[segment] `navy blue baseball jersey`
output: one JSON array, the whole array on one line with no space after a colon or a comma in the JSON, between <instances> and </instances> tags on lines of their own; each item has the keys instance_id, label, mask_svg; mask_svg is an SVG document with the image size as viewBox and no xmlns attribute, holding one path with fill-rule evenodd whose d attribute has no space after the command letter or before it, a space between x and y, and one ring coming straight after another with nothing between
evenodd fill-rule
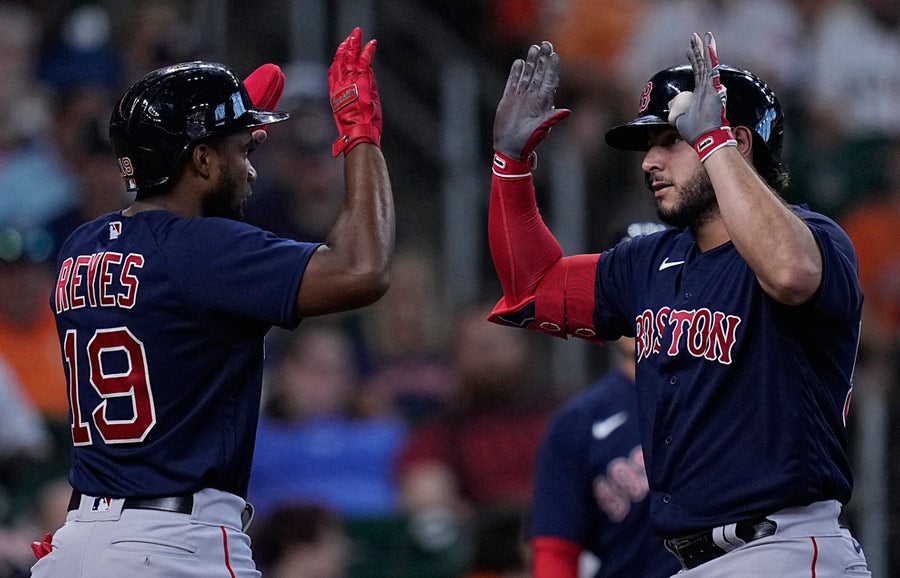
<instances>
[{"instance_id":1,"label":"navy blue baseball jersey","mask_svg":"<svg viewBox=\"0 0 900 578\"><path fill-rule=\"evenodd\" d=\"M598 557L602 563L594 578L633 576L645 578L670 577L682 567L650 529L648 485L640 443L635 385L618 369L607 373L587 390L564 405L551 422L540 448L535 477L535 489L530 526L530 535L564 539L578 544Z\"/></svg>"},{"instance_id":2,"label":"navy blue baseball jersey","mask_svg":"<svg viewBox=\"0 0 900 578\"><path fill-rule=\"evenodd\" d=\"M304 270L317 245L281 239L245 223L219 218L182 218L169 212L147 211L128 218L114 212L79 227L62 246L57 265L57 283L50 303L56 315L71 408L72 462L69 482L86 495L119 497L180 495L210 487L246 497L260 401L265 333L273 326L296 327L295 300Z\"/></svg>"},{"instance_id":3,"label":"navy blue baseball jersey","mask_svg":"<svg viewBox=\"0 0 900 578\"><path fill-rule=\"evenodd\" d=\"M688 229L671 229L622 243L598 256L576 256L531 299L511 306L501 299L490 319L508 325L533 328L563 337L567 333L593 340L633 336L636 340L638 397L643 448L651 491L651 520L655 532L666 539L825 499L848 503L852 485L845 433L860 326L862 295L858 281L856 256L850 239L833 220L800 206L791 207L809 227L820 249L823 265L821 286L807 304L786 307L765 294L755 275L730 241L703 253Z\"/></svg>"},{"instance_id":4,"label":"navy blue baseball jersey","mask_svg":"<svg viewBox=\"0 0 900 578\"><path fill-rule=\"evenodd\" d=\"M814 234L824 260L821 287L807 305L788 307L767 297L755 275L730 242L701 253L690 231L671 230L635 239L601 255L597 269L594 323L600 337L635 336L643 444L651 487L651 507L655 530L662 536L671 537L817 501L834 499L846 504L851 494L852 479L846 451L845 426L858 340L862 297L856 274L856 254L848 237L832 220L800 207L793 208Z\"/></svg>"}]
</instances>

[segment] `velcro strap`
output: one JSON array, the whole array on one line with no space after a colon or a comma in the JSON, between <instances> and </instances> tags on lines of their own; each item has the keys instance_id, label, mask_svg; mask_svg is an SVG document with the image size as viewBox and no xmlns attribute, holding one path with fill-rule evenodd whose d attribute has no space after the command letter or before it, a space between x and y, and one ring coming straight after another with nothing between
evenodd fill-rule
<instances>
[{"instance_id":1,"label":"velcro strap","mask_svg":"<svg viewBox=\"0 0 900 578\"><path fill-rule=\"evenodd\" d=\"M375 127L371 125L362 124L352 125L348 131L340 136L333 144L332 150L334 158L343 152L345 154L358 144L364 142L368 142L380 147L380 131Z\"/></svg>"},{"instance_id":2,"label":"velcro strap","mask_svg":"<svg viewBox=\"0 0 900 578\"><path fill-rule=\"evenodd\" d=\"M700 136L693 146L700 158L701 162L705 161L712 153L725 146L737 146L737 142L730 126L724 126Z\"/></svg>"},{"instance_id":3,"label":"velcro strap","mask_svg":"<svg viewBox=\"0 0 900 578\"><path fill-rule=\"evenodd\" d=\"M493 173L499 177L507 179L521 178L528 177L532 171L532 167L531 156L525 160L517 160L495 151L493 159Z\"/></svg>"}]
</instances>

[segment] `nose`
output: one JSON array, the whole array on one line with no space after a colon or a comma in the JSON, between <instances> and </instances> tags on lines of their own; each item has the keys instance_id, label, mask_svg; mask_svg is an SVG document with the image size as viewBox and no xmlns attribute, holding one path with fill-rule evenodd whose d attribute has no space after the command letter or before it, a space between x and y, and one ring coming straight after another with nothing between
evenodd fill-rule
<instances>
[{"instance_id":1,"label":"nose","mask_svg":"<svg viewBox=\"0 0 900 578\"><path fill-rule=\"evenodd\" d=\"M643 158L641 165L642 170L646 173L661 170L663 163L663 156L659 146L651 146Z\"/></svg>"}]
</instances>

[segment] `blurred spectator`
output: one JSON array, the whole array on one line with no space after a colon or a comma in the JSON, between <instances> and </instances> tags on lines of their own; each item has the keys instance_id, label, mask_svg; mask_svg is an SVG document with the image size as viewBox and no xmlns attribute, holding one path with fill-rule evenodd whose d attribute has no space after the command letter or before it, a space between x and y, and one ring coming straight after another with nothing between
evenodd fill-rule
<instances>
[{"instance_id":1,"label":"blurred spectator","mask_svg":"<svg viewBox=\"0 0 900 578\"><path fill-rule=\"evenodd\" d=\"M531 578L529 567L530 555L526 540L526 518L519 508L503 506L480 511L476 519L472 558L464 578Z\"/></svg>"},{"instance_id":2,"label":"blurred spectator","mask_svg":"<svg viewBox=\"0 0 900 578\"><path fill-rule=\"evenodd\" d=\"M37 71L37 78L55 92L60 93L85 85L104 86L115 90L123 84L121 56L114 45L111 16L108 9L99 3L84 3L63 14L57 30L51 31L41 51Z\"/></svg>"},{"instance_id":3,"label":"blurred spectator","mask_svg":"<svg viewBox=\"0 0 900 578\"><path fill-rule=\"evenodd\" d=\"M95 86L86 86L68 92L61 96L59 117L65 121L57 129L57 147L70 170L76 195L74 204L49 222L48 226L58 248L76 227L103 214L126 207L131 200L124 187L108 135L109 112L114 106L111 93L106 89Z\"/></svg>"},{"instance_id":4,"label":"blurred spectator","mask_svg":"<svg viewBox=\"0 0 900 578\"><path fill-rule=\"evenodd\" d=\"M865 296L863 307L862 338L863 353L871 349L882 349L900 345L900 134L887 150L886 174L888 181L883 193L856 205L842 218L841 223L853 242L858 254L860 280Z\"/></svg>"},{"instance_id":5,"label":"blurred spectator","mask_svg":"<svg viewBox=\"0 0 900 578\"><path fill-rule=\"evenodd\" d=\"M798 36L799 16L791 0L761 0L751 3L716 0L693 0L685 2L675 2L667 0L654 0L649 2L642 14L640 25L633 28L633 32L622 50L621 70L624 82L631 86L641 86L657 71L673 66L688 63L685 47L693 32L712 31L727 46L738 47L719 55L722 63L754 71L778 91L779 82L796 80L793 58L795 51L793 46Z\"/></svg>"},{"instance_id":6,"label":"blurred spectator","mask_svg":"<svg viewBox=\"0 0 900 578\"><path fill-rule=\"evenodd\" d=\"M5 486L25 470L28 464L46 461L52 456L53 450L49 433L41 416L24 394L14 372L5 362L0 352L0 480ZM5 517L5 512L0 512L0 518Z\"/></svg>"},{"instance_id":7,"label":"blurred spectator","mask_svg":"<svg viewBox=\"0 0 900 578\"><path fill-rule=\"evenodd\" d=\"M309 500L328 506L344 517L378 517L394 514L397 506L397 489L394 476L394 458L405 438L405 427L400 419L389 415L360 414L356 405L361 396L358 353L349 335L330 320L306 319L272 362L266 386L265 403L259 424L248 498L263 518L283 500ZM378 405L367 400L365 407L370 408Z\"/></svg>"},{"instance_id":8,"label":"blurred spectator","mask_svg":"<svg viewBox=\"0 0 900 578\"><path fill-rule=\"evenodd\" d=\"M284 503L271 511L267 517L252 525L249 531L254 544L255 557L259 568L267 578L347 578L348 572L351 544L343 528L341 518L338 513L327 507L313 503Z\"/></svg>"},{"instance_id":9,"label":"blurred spectator","mask_svg":"<svg viewBox=\"0 0 900 578\"><path fill-rule=\"evenodd\" d=\"M191 10L196 10L194 3L177 0L141 0L141 2L128 2L115 41L123 60L125 87L148 72L173 63L205 59L202 33L192 27L188 18Z\"/></svg>"},{"instance_id":10,"label":"blurred spectator","mask_svg":"<svg viewBox=\"0 0 900 578\"><path fill-rule=\"evenodd\" d=\"M56 251L53 235L44 227L19 228L0 223L0 293L3 297L0 301L0 353L17 377L27 397L44 418L68 426L68 404L58 336L52 312L48 304L54 282L52 266Z\"/></svg>"},{"instance_id":11,"label":"blurred spectator","mask_svg":"<svg viewBox=\"0 0 900 578\"><path fill-rule=\"evenodd\" d=\"M41 22L28 6L0 1L0 55L0 77L3 81L0 85L0 167L4 162L7 155L32 139L49 125L50 115L47 91L34 79L38 48L42 33Z\"/></svg>"},{"instance_id":12,"label":"blurred spectator","mask_svg":"<svg viewBox=\"0 0 900 578\"><path fill-rule=\"evenodd\" d=\"M452 326L452 350L457 386L447 410L441 415L424 422L415 430L403 451L399 464L402 505L415 526L418 520L442 521L444 528L438 533L437 523L423 524L422 541L428 541L434 534L451 533L453 524L464 526L474 523L473 536L480 536L479 522L491 520L489 513L500 509L524 517L530 507L537 448L557 401L546 397L547 388L537 384L531 336L525 332L510 332L485 320L491 306L484 304L460 311Z\"/></svg>"},{"instance_id":13,"label":"blurred spectator","mask_svg":"<svg viewBox=\"0 0 900 578\"><path fill-rule=\"evenodd\" d=\"M332 143L337 134L328 98L327 67L307 62L297 62L284 66L285 88L278 109L291 113L291 121L270 127L267 146L253 158L261 166L259 179L254 185L254 193L247 204L245 212L247 221L280 236L305 241L322 241L339 213L343 200L343 168L332 156Z\"/></svg>"},{"instance_id":14,"label":"blurred spectator","mask_svg":"<svg viewBox=\"0 0 900 578\"><path fill-rule=\"evenodd\" d=\"M445 408L456 384L446 349L446 342L443 331L446 325L443 320L436 267L429 254L416 249L407 249L396 252L391 269L391 287L382 299L367 310L365 319L367 340L371 345L374 367L367 379L370 388L383 393L408 423L414 425Z\"/></svg>"}]
</instances>

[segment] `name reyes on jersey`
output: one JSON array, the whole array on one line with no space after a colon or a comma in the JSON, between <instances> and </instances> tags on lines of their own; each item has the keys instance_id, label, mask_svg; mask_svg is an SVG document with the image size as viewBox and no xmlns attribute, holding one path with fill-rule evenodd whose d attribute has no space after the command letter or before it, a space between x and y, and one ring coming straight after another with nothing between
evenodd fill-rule
<instances>
[{"instance_id":1,"label":"name reyes on jersey","mask_svg":"<svg viewBox=\"0 0 900 578\"><path fill-rule=\"evenodd\" d=\"M124 254L110 251L67 258L62 262L56 284L54 297L56 313L84 307L111 307L132 308L136 302L139 284L137 270L144 266L144 256L137 253Z\"/></svg>"},{"instance_id":2,"label":"name reyes on jersey","mask_svg":"<svg viewBox=\"0 0 900 578\"><path fill-rule=\"evenodd\" d=\"M677 356L684 351L695 357L715 361L727 365L732 363L732 351L736 341L736 332L741 321L740 317L704 308L693 310L680 310L663 307L656 311L646 310L636 319L636 330L635 337L637 360L647 358L652 354L662 353L664 336L668 338L668 345L663 353L671 357Z\"/></svg>"}]
</instances>

